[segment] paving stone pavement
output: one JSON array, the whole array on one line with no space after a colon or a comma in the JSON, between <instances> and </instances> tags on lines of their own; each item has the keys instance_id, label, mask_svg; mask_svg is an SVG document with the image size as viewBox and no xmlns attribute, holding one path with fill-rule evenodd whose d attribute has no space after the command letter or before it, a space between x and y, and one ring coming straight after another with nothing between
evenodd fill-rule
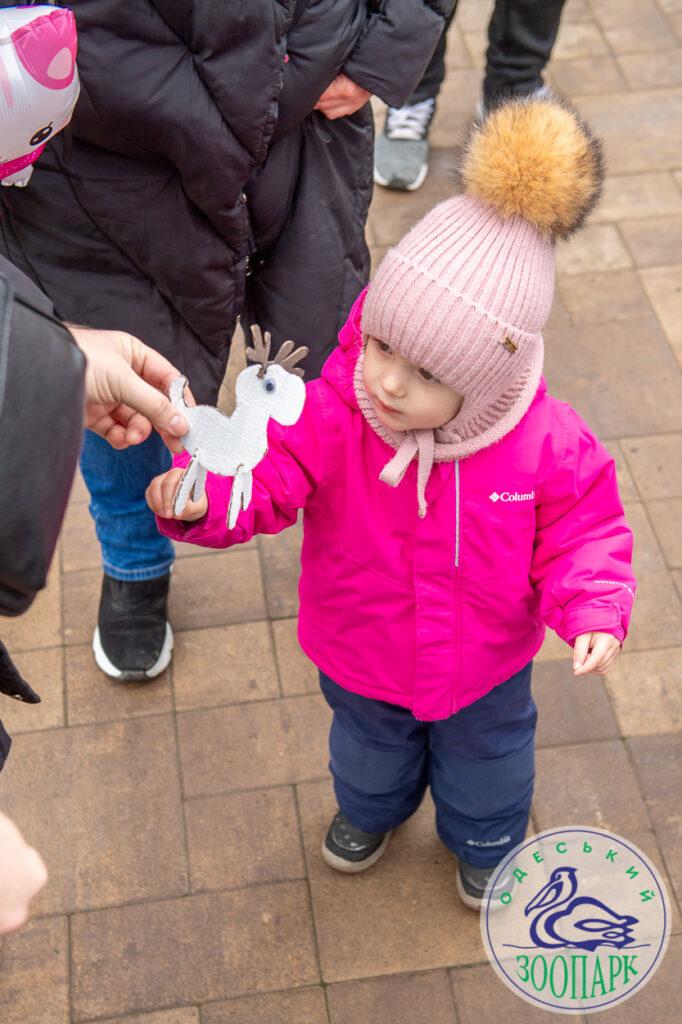
<instances>
[{"instance_id":1,"label":"paving stone pavement","mask_svg":"<svg viewBox=\"0 0 682 1024\"><path fill-rule=\"evenodd\" d=\"M382 1024L471 1024L480 1020L539 1021L541 1013L513 996L494 976L481 946L476 917L459 904L454 890L454 861L435 837L430 799L395 837L384 859L367 876L340 877L323 865L318 848L335 803L327 772L326 736L329 714L295 638L299 530L221 554L179 545L171 608L178 641L172 669L148 685L115 685L96 671L88 649L99 595L99 557L81 480L76 482L50 584L23 619L2 621L3 636L44 699L37 708L3 704L2 715L16 741L0 784L0 805L44 854L52 878L26 928L0 942L0 1021L5 1024L343 1024L358 1020ZM609 173L603 202L582 234L559 250L557 300L545 335L550 390L574 405L613 451L634 532L640 590L630 640L609 679L573 679L564 646L550 635L537 660L534 689L540 712L533 829L576 822L615 829L639 844L663 871L674 907L671 948L658 975L640 995L609 1013L618 1024L649 1017L661 1024L680 1020L681 985L682 820L678 811L682 780L682 387L682 5L679 0L569 0L548 80L574 99L605 142ZM448 51L448 75L433 128L431 171L422 189L412 196L376 191L367 232L375 263L416 219L451 190L452 147L478 98L490 0L461 0Z\"/></svg>"}]
</instances>

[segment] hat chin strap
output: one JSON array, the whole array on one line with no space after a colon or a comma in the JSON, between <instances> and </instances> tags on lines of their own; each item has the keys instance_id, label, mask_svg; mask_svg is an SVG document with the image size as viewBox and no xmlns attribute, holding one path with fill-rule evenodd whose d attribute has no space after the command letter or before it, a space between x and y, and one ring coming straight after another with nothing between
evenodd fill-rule
<instances>
[{"instance_id":1,"label":"hat chin strap","mask_svg":"<svg viewBox=\"0 0 682 1024\"><path fill-rule=\"evenodd\" d=\"M380 474L379 479L394 488L401 482L414 455L418 452L418 469L417 484L419 517L424 518L428 509L425 498L425 490L433 464L435 445L434 432L430 429L422 429L408 432L395 454L384 467Z\"/></svg>"}]
</instances>

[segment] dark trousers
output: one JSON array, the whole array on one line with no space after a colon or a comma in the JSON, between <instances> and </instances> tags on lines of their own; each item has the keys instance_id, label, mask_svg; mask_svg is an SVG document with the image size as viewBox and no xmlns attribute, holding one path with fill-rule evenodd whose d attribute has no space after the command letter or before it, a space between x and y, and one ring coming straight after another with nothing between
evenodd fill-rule
<instances>
[{"instance_id":1,"label":"dark trousers","mask_svg":"<svg viewBox=\"0 0 682 1024\"><path fill-rule=\"evenodd\" d=\"M491 106L505 95L530 93L541 86L543 69L549 61L559 28L561 15L565 0L497 0L488 28L489 45L486 56L486 71L483 86L484 103ZM454 15L454 9L423 77L409 101L409 105L437 96L446 73L445 62L447 29Z\"/></svg>"},{"instance_id":2,"label":"dark trousers","mask_svg":"<svg viewBox=\"0 0 682 1024\"><path fill-rule=\"evenodd\" d=\"M531 693L531 663L479 700L446 719L429 723L415 719L407 708L351 693L320 672L321 690L334 713L330 733L330 764L338 805L353 825L368 832L382 832L398 826L416 811L429 785L436 810L436 827L441 840L460 859L479 867L493 866L525 837L534 785L534 742L537 711Z\"/></svg>"}]
</instances>

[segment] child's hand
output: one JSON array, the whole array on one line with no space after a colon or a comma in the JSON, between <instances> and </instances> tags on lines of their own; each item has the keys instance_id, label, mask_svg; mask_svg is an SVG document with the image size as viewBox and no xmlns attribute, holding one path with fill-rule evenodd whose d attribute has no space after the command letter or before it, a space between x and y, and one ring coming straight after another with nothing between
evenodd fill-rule
<instances>
[{"instance_id":1,"label":"child's hand","mask_svg":"<svg viewBox=\"0 0 682 1024\"><path fill-rule=\"evenodd\" d=\"M196 502L189 498L181 515L175 515L173 511L174 498L184 473L184 468L174 468L154 478L147 489L145 495L148 506L157 515L162 518L173 519L190 522L199 520L207 513L208 501L205 491L200 501Z\"/></svg>"},{"instance_id":2,"label":"child's hand","mask_svg":"<svg viewBox=\"0 0 682 1024\"><path fill-rule=\"evenodd\" d=\"M612 634L600 632L580 634L574 641L573 671L576 676L590 673L604 675L610 670L621 650L621 644Z\"/></svg>"}]
</instances>

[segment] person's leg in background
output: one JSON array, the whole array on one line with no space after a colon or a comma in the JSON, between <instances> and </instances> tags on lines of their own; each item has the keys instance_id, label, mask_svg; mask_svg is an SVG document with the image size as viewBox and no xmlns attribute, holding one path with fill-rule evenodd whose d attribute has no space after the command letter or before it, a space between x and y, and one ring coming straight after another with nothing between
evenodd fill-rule
<instances>
[{"instance_id":1,"label":"person's leg in background","mask_svg":"<svg viewBox=\"0 0 682 1024\"><path fill-rule=\"evenodd\" d=\"M488 29L489 44L486 55L486 71L483 86L483 97L478 110L479 116L505 96L531 94L544 89L542 73L550 58L559 28L564 0L496 0ZM456 10L456 5L421 81L404 107L388 109L384 129L376 139L374 179L377 184L399 191L411 191L421 187L428 169L428 131L435 112L436 101L446 73L445 58L448 29Z\"/></svg>"},{"instance_id":2,"label":"person's leg in background","mask_svg":"<svg viewBox=\"0 0 682 1024\"><path fill-rule=\"evenodd\" d=\"M488 28L489 44L486 55L486 71L483 87L483 105L489 109L502 99L511 95L528 95L543 89L542 73L550 58L559 29L564 0L497 0Z\"/></svg>"},{"instance_id":3,"label":"person's leg in background","mask_svg":"<svg viewBox=\"0 0 682 1024\"><path fill-rule=\"evenodd\" d=\"M431 723L430 732L429 780L436 809L436 824L439 837L459 860L458 887L460 895L469 906L479 906L492 869L526 836L535 776L534 744L537 710L531 694L531 663L518 673L477 701L444 720Z\"/></svg>"},{"instance_id":4,"label":"person's leg in background","mask_svg":"<svg viewBox=\"0 0 682 1024\"><path fill-rule=\"evenodd\" d=\"M171 467L171 456L159 435L153 432L147 441L122 451L113 450L105 440L86 430L81 460L81 471L90 494L90 506L102 552L104 578L93 648L98 666L111 677L122 679L145 679L157 675L169 664L172 648L172 634L166 613L169 576L174 558L173 543L158 532L153 515L146 505L144 494L151 479Z\"/></svg>"},{"instance_id":5,"label":"person's leg in background","mask_svg":"<svg viewBox=\"0 0 682 1024\"><path fill-rule=\"evenodd\" d=\"M447 41L447 33L457 8L456 2L430 61L415 91L403 107L387 109L383 132L376 137L374 160L374 181L381 186L400 191L414 191L422 185L428 169L428 131L435 112L436 100L445 77L446 69L445 60Z\"/></svg>"},{"instance_id":6,"label":"person's leg in background","mask_svg":"<svg viewBox=\"0 0 682 1024\"><path fill-rule=\"evenodd\" d=\"M329 737L330 763L339 810L332 822L323 845L323 856L330 865L342 871L358 871L370 866L383 852L390 833L416 811L424 795L427 783L428 724L416 720L408 709L351 693L320 672L320 683L324 697L334 713Z\"/></svg>"}]
</instances>

